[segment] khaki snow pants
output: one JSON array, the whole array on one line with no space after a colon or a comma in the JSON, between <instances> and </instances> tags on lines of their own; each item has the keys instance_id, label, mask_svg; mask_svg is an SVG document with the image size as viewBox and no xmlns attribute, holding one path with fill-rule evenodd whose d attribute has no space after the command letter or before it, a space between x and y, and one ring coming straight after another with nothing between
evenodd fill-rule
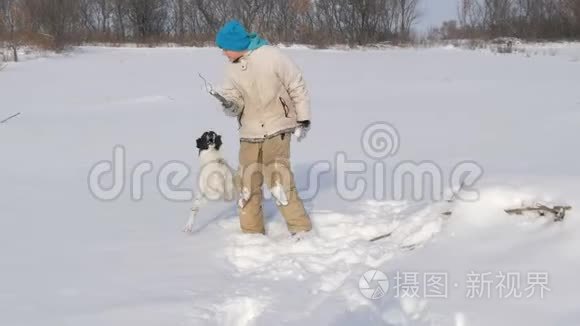
<instances>
[{"instance_id":1,"label":"khaki snow pants","mask_svg":"<svg viewBox=\"0 0 580 326\"><path fill-rule=\"evenodd\" d=\"M291 133L271 137L259 143L241 141L239 157L240 168L237 183L240 191L247 199L244 206L239 211L241 229L245 233L260 233L265 234L264 221L262 206L262 188L264 181L270 190L278 193L282 200L278 200L277 196L273 193L274 199L287 224L288 230L292 233L310 231L312 227L310 219L298 194L290 164L290 153Z\"/></svg>"}]
</instances>

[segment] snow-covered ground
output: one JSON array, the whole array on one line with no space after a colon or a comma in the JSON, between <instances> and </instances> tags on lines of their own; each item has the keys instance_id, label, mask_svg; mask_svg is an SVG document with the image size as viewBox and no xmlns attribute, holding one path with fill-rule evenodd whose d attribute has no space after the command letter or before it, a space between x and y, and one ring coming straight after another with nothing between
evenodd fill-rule
<instances>
[{"instance_id":1,"label":"snow-covered ground","mask_svg":"<svg viewBox=\"0 0 580 326\"><path fill-rule=\"evenodd\" d=\"M449 48L353 51L285 49L302 66L312 94L313 128L305 142L293 144L293 163L298 182L316 230L298 242L289 239L283 220L272 202L265 203L268 237L240 235L234 203L214 203L202 210L193 236L179 232L188 217L190 202L166 199L158 189L158 176L168 162L185 162L192 172L182 187L192 189L198 169L194 139L211 128L223 135L225 156L235 165L238 147L236 122L222 115L211 97L205 95L197 72L216 82L220 80L225 60L217 49L136 49L80 48L72 54L9 64L0 74L0 120L20 111L21 115L0 126L0 326L35 325L401 325L579 325L580 317L578 301L580 264L578 212L573 209L562 224L546 218L506 215L503 209L540 200L580 207L580 67L578 46L568 46L549 56L502 55ZM397 167L422 163L438 169L444 183L439 187L426 184L422 192L449 193L454 167L466 165L483 168L483 175L469 191L478 190L479 198L448 203L395 195ZM111 160L116 144L125 148L125 187L116 201L95 200L88 187L89 170L100 161ZM380 161L370 154L364 131L380 122L387 122L397 130L398 150ZM368 186L355 200L346 199L339 159L364 162L368 171L357 176ZM385 297L368 300L360 289L361 277L371 269L386 273L391 285ZM143 199L132 200L130 173L138 163L149 161L154 170L143 177ZM368 239L393 231L390 237L371 243ZM382 184L388 187L379 199L374 192ZM355 176L348 176L348 189L354 188ZM102 179L105 186L113 183L110 174ZM375 166L386 167L383 173L372 172ZM316 174L315 170L329 167L331 172ZM440 212L454 210L449 219Z\"/></svg>"}]
</instances>

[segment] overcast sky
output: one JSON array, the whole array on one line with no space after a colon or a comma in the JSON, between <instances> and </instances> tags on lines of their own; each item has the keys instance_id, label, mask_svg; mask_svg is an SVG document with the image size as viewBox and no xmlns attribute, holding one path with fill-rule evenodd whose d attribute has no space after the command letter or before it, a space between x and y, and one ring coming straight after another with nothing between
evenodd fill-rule
<instances>
[{"instance_id":1,"label":"overcast sky","mask_svg":"<svg viewBox=\"0 0 580 326\"><path fill-rule=\"evenodd\" d=\"M432 26L439 26L443 21L452 19L456 19L457 13L458 0L421 0L421 7L422 15L417 25L418 29L425 30Z\"/></svg>"}]
</instances>

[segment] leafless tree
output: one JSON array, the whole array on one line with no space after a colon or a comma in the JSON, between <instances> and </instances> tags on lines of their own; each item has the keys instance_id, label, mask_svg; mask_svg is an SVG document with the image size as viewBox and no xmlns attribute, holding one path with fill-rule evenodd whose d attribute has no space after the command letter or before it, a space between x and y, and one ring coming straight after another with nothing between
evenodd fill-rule
<instances>
[{"instance_id":1,"label":"leafless tree","mask_svg":"<svg viewBox=\"0 0 580 326\"><path fill-rule=\"evenodd\" d=\"M93 0L79 0L79 12L81 23L85 30L90 36L98 31L98 22L96 21L97 15L97 3Z\"/></svg>"},{"instance_id":2,"label":"leafless tree","mask_svg":"<svg viewBox=\"0 0 580 326\"><path fill-rule=\"evenodd\" d=\"M316 13L316 25L322 35L328 35L329 39L336 43L364 44L394 39L396 32L395 22L399 20L398 0L319 0L315 9Z\"/></svg>"},{"instance_id":3,"label":"leafless tree","mask_svg":"<svg viewBox=\"0 0 580 326\"><path fill-rule=\"evenodd\" d=\"M484 23L488 27L492 37L509 35L514 33L514 25L513 14L514 10L513 5L513 0L484 0L484 6L485 10Z\"/></svg>"},{"instance_id":4,"label":"leafless tree","mask_svg":"<svg viewBox=\"0 0 580 326\"><path fill-rule=\"evenodd\" d=\"M69 43L77 37L80 27L79 20L79 4L78 0L27 0L30 9L36 16L31 16L39 23L39 32L52 39L55 50L61 50Z\"/></svg>"},{"instance_id":5,"label":"leafless tree","mask_svg":"<svg viewBox=\"0 0 580 326\"><path fill-rule=\"evenodd\" d=\"M484 20L484 11L483 7L478 0L461 0L458 13L459 23L463 28L470 29L479 29L483 28Z\"/></svg>"},{"instance_id":6,"label":"leafless tree","mask_svg":"<svg viewBox=\"0 0 580 326\"><path fill-rule=\"evenodd\" d=\"M111 0L96 0L98 10L98 14L100 25L100 32L104 35L109 34L110 30L110 21L111 21L114 9L113 4Z\"/></svg>"},{"instance_id":7,"label":"leafless tree","mask_svg":"<svg viewBox=\"0 0 580 326\"><path fill-rule=\"evenodd\" d=\"M216 31L219 27L222 21L224 21L227 14L227 9L228 3L224 0L195 0L196 7L209 30Z\"/></svg>"},{"instance_id":8,"label":"leafless tree","mask_svg":"<svg viewBox=\"0 0 580 326\"><path fill-rule=\"evenodd\" d=\"M400 31L399 29L400 34L404 39L408 39L410 34L411 28L416 21L419 17L418 5L420 0L398 0L399 7L400 13Z\"/></svg>"},{"instance_id":9,"label":"leafless tree","mask_svg":"<svg viewBox=\"0 0 580 326\"><path fill-rule=\"evenodd\" d=\"M127 35L127 31L128 9L128 0L111 0L112 2L113 29L115 33L117 40L121 41L125 41Z\"/></svg>"},{"instance_id":10,"label":"leafless tree","mask_svg":"<svg viewBox=\"0 0 580 326\"><path fill-rule=\"evenodd\" d=\"M170 24L169 30L176 36L178 41L182 43L187 32L186 29L186 12L187 8L186 4L186 0L170 0L169 11L169 26Z\"/></svg>"},{"instance_id":11,"label":"leafless tree","mask_svg":"<svg viewBox=\"0 0 580 326\"><path fill-rule=\"evenodd\" d=\"M18 51L24 41L18 37L19 29L19 21L22 21L22 12L18 2L15 0L3 0L0 7L0 21L3 28L0 32L5 35L5 39L7 47L12 51L12 60L16 62L19 60Z\"/></svg>"},{"instance_id":12,"label":"leafless tree","mask_svg":"<svg viewBox=\"0 0 580 326\"><path fill-rule=\"evenodd\" d=\"M579 6L580 0L461 0L459 15L460 29L468 36L496 37L501 36L514 36L527 39L566 38L580 38Z\"/></svg>"},{"instance_id":13,"label":"leafless tree","mask_svg":"<svg viewBox=\"0 0 580 326\"><path fill-rule=\"evenodd\" d=\"M27 35L50 35L56 45L84 40L135 41L169 40L183 43L212 41L218 28L227 20L233 18L241 20L249 30L258 31L273 41L308 43L322 45L336 43L361 44L408 39L414 24L419 16L418 6L419 0L183 0L12 0L20 3L24 17L22 27L17 26L17 35L20 40L25 29ZM448 25L441 28L450 34L472 37L516 36L524 38L580 38L580 0L459 0L459 10L457 30ZM0 32L7 38L8 24L1 23ZM4 3L10 0L0 0L0 4Z\"/></svg>"},{"instance_id":14,"label":"leafless tree","mask_svg":"<svg viewBox=\"0 0 580 326\"><path fill-rule=\"evenodd\" d=\"M128 0L127 13L133 28L133 33L139 40L146 41L153 37L158 37L165 33L167 20L167 3L163 0L149 0L145 1L139 0Z\"/></svg>"},{"instance_id":15,"label":"leafless tree","mask_svg":"<svg viewBox=\"0 0 580 326\"><path fill-rule=\"evenodd\" d=\"M247 28L252 29L259 27L258 15L262 13L270 7L271 0L232 0L230 5L232 6L233 12L232 11L233 16L241 20L241 21Z\"/></svg>"},{"instance_id":16,"label":"leafless tree","mask_svg":"<svg viewBox=\"0 0 580 326\"><path fill-rule=\"evenodd\" d=\"M575 27L575 29L576 35L580 35L580 0L567 0L566 2L566 6L570 12L572 17L571 18Z\"/></svg>"}]
</instances>

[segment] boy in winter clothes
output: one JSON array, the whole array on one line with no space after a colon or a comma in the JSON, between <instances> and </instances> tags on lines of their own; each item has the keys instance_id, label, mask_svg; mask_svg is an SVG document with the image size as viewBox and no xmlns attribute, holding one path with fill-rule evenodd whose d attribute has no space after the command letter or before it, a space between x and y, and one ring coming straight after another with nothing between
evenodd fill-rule
<instances>
[{"instance_id":1,"label":"boy in winter clothes","mask_svg":"<svg viewBox=\"0 0 580 326\"><path fill-rule=\"evenodd\" d=\"M229 103L224 104L224 113L237 118L240 125L239 181L242 204L240 210L240 223L242 231L246 233L265 233L262 205L262 186L264 181L274 197L291 233L306 232L312 230L311 221L297 192L290 164L290 146L292 134L296 133L300 140L304 138L310 126L310 118L309 95L300 70L287 56L254 33L248 33L238 21L230 21L219 30L215 41L230 61L227 68L225 81L222 87L221 94Z\"/></svg>"}]
</instances>

